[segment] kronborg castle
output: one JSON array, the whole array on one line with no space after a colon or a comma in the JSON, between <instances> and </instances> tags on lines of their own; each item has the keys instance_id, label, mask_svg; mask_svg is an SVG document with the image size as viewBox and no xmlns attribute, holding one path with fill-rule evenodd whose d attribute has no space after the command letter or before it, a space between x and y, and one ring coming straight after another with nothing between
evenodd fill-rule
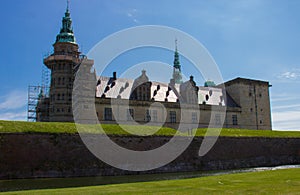
<instances>
[{"instance_id":1,"label":"kronborg castle","mask_svg":"<svg viewBox=\"0 0 300 195\"><path fill-rule=\"evenodd\" d=\"M73 122L72 100L73 86L75 78L80 66L85 66L89 73L86 79L94 81L85 86L94 91L95 115L101 123L119 123L130 124L130 120L140 124L160 124L170 127L176 127L181 121L188 122L197 123L199 127L207 127L209 123L221 123L221 118L220 114L211 115L211 111L226 108L225 120L223 127L234 128L257 129L272 129L271 120L269 89L270 86L268 82L243 78L237 78L223 83L224 89L217 85L212 81L205 82L204 86L197 86L192 75L188 81L182 81L179 53L176 46L174 54L173 71L173 76L168 84L149 80L147 76L146 70L142 71L140 76L134 79L122 78L118 78L116 72L113 72L111 77L97 76L94 72L90 72L94 63L92 59L88 59L81 54L73 32L69 9L68 7L62 20L62 28L56 38L54 45L54 53L44 58L44 63L47 68L51 70L51 77L49 94L44 94L39 95L35 111L36 115L36 121L50 121ZM196 104L198 109L196 113L191 109L188 115L184 116L184 120L181 120L180 107L180 102L187 104ZM117 109L117 117L111 105L113 100L118 100ZM85 58L86 64L82 64ZM84 107L81 109L89 109Z\"/></svg>"}]
</instances>

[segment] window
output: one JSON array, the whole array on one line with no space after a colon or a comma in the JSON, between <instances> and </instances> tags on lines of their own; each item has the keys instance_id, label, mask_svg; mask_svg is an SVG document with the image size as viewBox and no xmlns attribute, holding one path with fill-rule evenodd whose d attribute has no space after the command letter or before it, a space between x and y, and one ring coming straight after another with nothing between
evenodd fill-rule
<instances>
[{"instance_id":1,"label":"window","mask_svg":"<svg viewBox=\"0 0 300 195\"><path fill-rule=\"evenodd\" d=\"M197 123L198 121L197 114L198 113L194 112L192 114L192 123Z\"/></svg>"},{"instance_id":2,"label":"window","mask_svg":"<svg viewBox=\"0 0 300 195\"><path fill-rule=\"evenodd\" d=\"M158 120L157 115L157 110L152 110L152 114L151 112L152 116L152 120L153 122L157 122L157 118Z\"/></svg>"},{"instance_id":3,"label":"window","mask_svg":"<svg viewBox=\"0 0 300 195\"><path fill-rule=\"evenodd\" d=\"M60 94L57 94L57 100L60 100Z\"/></svg>"},{"instance_id":4,"label":"window","mask_svg":"<svg viewBox=\"0 0 300 195\"><path fill-rule=\"evenodd\" d=\"M169 112L170 116L170 122L172 123L176 123L176 112L175 111L171 111Z\"/></svg>"},{"instance_id":5,"label":"window","mask_svg":"<svg viewBox=\"0 0 300 195\"><path fill-rule=\"evenodd\" d=\"M112 119L112 109L110 108L105 108L104 111L104 120L111 121Z\"/></svg>"},{"instance_id":6,"label":"window","mask_svg":"<svg viewBox=\"0 0 300 195\"><path fill-rule=\"evenodd\" d=\"M65 94L62 94L62 100L66 99L64 98Z\"/></svg>"},{"instance_id":7,"label":"window","mask_svg":"<svg viewBox=\"0 0 300 195\"><path fill-rule=\"evenodd\" d=\"M232 115L232 124L234 125L238 125L238 122L237 115Z\"/></svg>"},{"instance_id":8,"label":"window","mask_svg":"<svg viewBox=\"0 0 300 195\"><path fill-rule=\"evenodd\" d=\"M131 109L127 109L127 121L130 121L134 119L134 110L130 108Z\"/></svg>"},{"instance_id":9,"label":"window","mask_svg":"<svg viewBox=\"0 0 300 195\"><path fill-rule=\"evenodd\" d=\"M146 112L146 119L145 117L146 122L152 121L151 120L151 115L150 110L147 109Z\"/></svg>"},{"instance_id":10,"label":"window","mask_svg":"<svg viewBox=\"0 0 300 195\"><path fill-rule=\"evenodd\" d=\"M220 114L216 114L215 117L215 124L217 125L221 125L221 115Z\"/></svg>"}]
</instances>

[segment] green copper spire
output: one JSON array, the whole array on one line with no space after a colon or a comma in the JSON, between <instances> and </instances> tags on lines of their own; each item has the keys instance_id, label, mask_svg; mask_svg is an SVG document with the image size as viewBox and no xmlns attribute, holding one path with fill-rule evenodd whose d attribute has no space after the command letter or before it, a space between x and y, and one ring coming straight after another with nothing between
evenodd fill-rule
<instances>
[{"instance_id":1,"label":"green copper spire","mask_svg":"<svg viewBox=\"0 0 300 195\"><path fill-rule=\"evenodd\" d=\"M179 69L181 72L181 68L179 59L179 55L177 47L177 38L175 41L175 47L174 62L174 68Z\"/></svg>"},{"instance_id":2,"label":"green copper spire","mask_svg":"<svg viewBox=\"0 0 300 195\"><path fill-rule=\"evenodd\" d=\"M56 39L56 43L59 42L63 42L76 43L76 42L72 27L72 21L70 16L69 7L69 0L67 2L67 8L65 14L65 15L62 20L62 27L59 34L57 35Z\"/></svg>"},{"instance_id":3,"label":"green copper spire","mask_svg":"<svg viewBox=\"0 0 300 195\"><path fill-rule=\"evenodd\" d=\"M175 82L175 83L179 84L183 83L182 82L181 67L179 59L179 55L177 47L177 38L175 41L175 50L174 57L173 72L173 78Z\"/></svg>"}]
</instances>

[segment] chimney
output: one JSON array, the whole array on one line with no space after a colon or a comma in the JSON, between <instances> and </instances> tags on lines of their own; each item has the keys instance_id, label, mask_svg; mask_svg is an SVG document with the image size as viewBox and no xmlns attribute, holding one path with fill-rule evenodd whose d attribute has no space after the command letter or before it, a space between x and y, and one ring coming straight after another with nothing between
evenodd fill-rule
<instances>
[{"instance_id":1,"label":"chimney","mask_svg":"<svg viewBox=\"0 0 300 195\"><path fill-rule=\"evenodd\" d=\"M194 78L191 74L190 79L190 81L193 81Z\"/></svg>"},{"instance_id":2,"label":"chimney","mask_svg":"<svg viewBox=\"0 0 300 195\"><path fill-rule=\"evenodd\" d=\"M113 80L116 80L117 79L116 72L113 72Z\"/></svg>"}]
</instances>

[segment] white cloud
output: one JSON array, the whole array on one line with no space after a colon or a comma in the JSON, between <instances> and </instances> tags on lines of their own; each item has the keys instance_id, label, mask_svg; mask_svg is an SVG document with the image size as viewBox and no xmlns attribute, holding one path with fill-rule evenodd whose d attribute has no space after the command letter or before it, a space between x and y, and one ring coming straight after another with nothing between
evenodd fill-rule
<instances>
[{"instance_id":1,"label":"white cloud","mask_svg":"<svg viewBox=\"0 0 300 195\"><path fill-rule=\"evenodd\" d=\"M139 19L138 21L137 16L138 10L136 9L131 9L127 11L126 14L128 18L132 19L133 22L137 24L138 22L139 24Z\"/></svg>"},{"instance_id":2,"label":"white cloud","mask_svg":"<svg viewBox=\"0 0 300 195\"><path fill-rule=\"evenodd\" d=\"M27 116L26 108L25 107L27 104L27 92L25 91L20 91L14 90L5 95L0 97L0 120L26 120Z\"/></svg>"},{"instance_id":3,"label":"white cloud","mask_svg":"<svg viewBox=\"0 0 300 195\"><path fill-rule=\"evenodd\" d=\"M8 94L0 98L0 109L3 110L9 110L18 109L24 107L27 103L27 92L23 91L18 91L14 90L16 91L12 91Z\"/></svg>"},{"instance_id":4,"label":"white cloud","mask_svg":"<svg viewBox=\"0 0 300 195\"><path fill-rule=\"evenodd\" d=\"M0 116L0 120L9 120L18 121L22 121L26 120L27 116L27 112L25 111L21 112L11 112L1 113Z\"/></svg>"},{"instance_id":5,"label":"white cloud","mask_svg":"<svg viewBox=\"0 0 300 195\"><path fill-rule=\"evenodd\" d=\"M300 98L298 95L286 95L282 96L272 96L271 99L272 103L275 102L281 102L285 101L284 102L288 101L299 100Z\"/></svg>"},{"instance_id":6,"label":"white cloud","mask_svg":"<svg viewBox=\"0 0 300 195\"><path fill-rule=\"evenodd\" d=\"M277 109L292 109L290 108L295 109L300 108L300 104L289 104L291 105L286 105L274 106L271 108L275 110L275 109L279 110Z\"/></svg>"},{"instance_id":7,"label":"white cloud","mask_svg":"<svg viewBox=\"0 0 300 195\"><path fill-rule=\"evenodd\" d=\"M300 111L284 111L280 112L274 112L272 113L273 123L273 129L276 130L300 130Z\"/></svg>"},{"instance_id":8,"label":"white cloud","mask_svg":"<svg viewBox=\"0 0 300 195\"><path fill-rule=\"evenodd\" d=\"M287 71L283 72L278 75L277 74L277 78L282 79L292 80L296 80L300 78L300 69L294 69Z\"/></svg>"}]
</instances>

